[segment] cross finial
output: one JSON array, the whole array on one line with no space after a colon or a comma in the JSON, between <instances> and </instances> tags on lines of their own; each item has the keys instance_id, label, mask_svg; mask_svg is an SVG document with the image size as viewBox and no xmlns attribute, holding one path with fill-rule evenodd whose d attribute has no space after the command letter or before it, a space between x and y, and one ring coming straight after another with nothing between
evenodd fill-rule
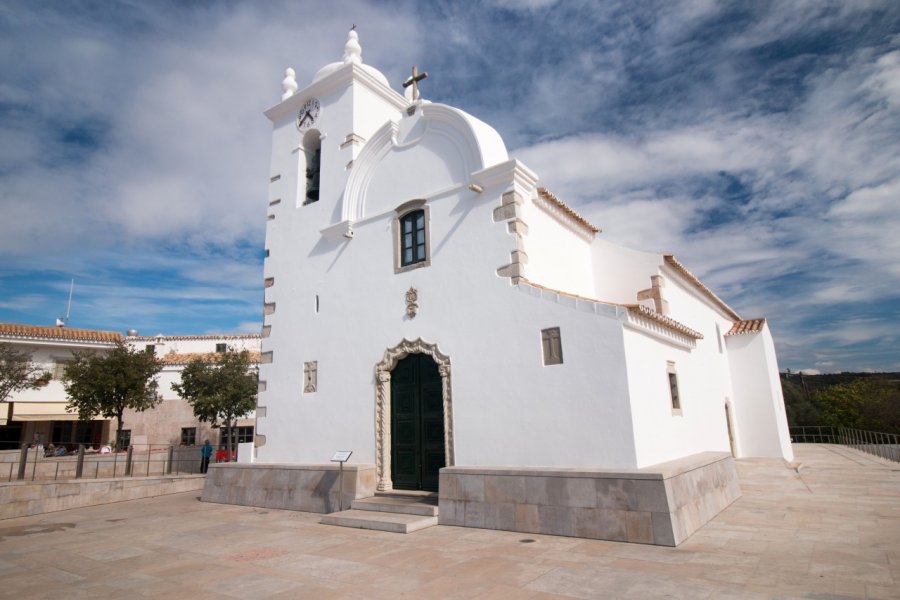
<instances>
[{"instance_id":1,"label":"cross finial","mask_svg":"<svg viewBox=\"0 0 900 600\"><path fill-rule=\"evenodd\" d=\"M356 30L357 26L354 24L352 24L351 31L352 31Z\"/></svg>"},{"instance_id":2,"label":"cross finial","mask_svg":"<svg viewBox=\"0 0 900 600\"><path fill-rule=\"evenodd\" d=\"M412 86L412 101L414 102L419 99L420 95L418 86L418 82L428 77L427 72L419 72L417 66L412 66L412 75L404 81L403 86L405 88Z\"/></svg>"}]
</instances>

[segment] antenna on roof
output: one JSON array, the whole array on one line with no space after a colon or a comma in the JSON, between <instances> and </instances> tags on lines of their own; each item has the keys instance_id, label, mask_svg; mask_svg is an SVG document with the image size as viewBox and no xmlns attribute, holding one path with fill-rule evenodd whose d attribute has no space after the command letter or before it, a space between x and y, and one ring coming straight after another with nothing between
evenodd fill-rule
<instances>
[{"instance_id":1,"label":"antenna on roof","mask_svg":"<svg viewBox=\"0 0 900 600\"><path fill-rule=\"evenodd\" d=\"M64 327L68 325L70 314L71 306L74 284L74 278L72 278L70 284L67 309L65 317L61 317L56 319L56 327Z\"/></svg>"}]
</instances>

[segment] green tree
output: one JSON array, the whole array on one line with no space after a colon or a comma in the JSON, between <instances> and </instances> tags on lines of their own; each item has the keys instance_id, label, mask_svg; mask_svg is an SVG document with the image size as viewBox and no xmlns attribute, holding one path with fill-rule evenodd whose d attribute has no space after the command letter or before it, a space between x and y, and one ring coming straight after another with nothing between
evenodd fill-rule
<instances>
[{"instance_id":1,"label":"green tree","mask_svg":"<svg viewBox=\"0 0 900 600\"><path fill-rule=\"evenodd\" d=\"M42 375L39 370L31 361L28 353L16 351L11 344L3 343L0 347L0 402L5 401L14 392L26 389L32 389L38 387L38 382L42 380Z\"/></svg>"},{"instance_id":2,"label":"green tree","mask_svg":"<svg viewBox=\"0 0 900 600\"><path fill-rule=\"evenodd\" d=\"M821 406L824 423L828 425L855 428L881 432L895 432L900 429L898 421L898 395L895 388L889 382L866 378L859 378L848 382L832 385L814 392L814 396Z\"/></svg>"},{"instance_id":3,"label":"green tree","mask_svg":"<svg viewBox=\"0 0 900 600\"><path fill-rule=\"evenodd\" d=\"M822 425L823 423L820 407L816 401L815 396L811 396L798 374L782 374L781 381L784 400L789 426Z\"/></svg>"},{"instance_id":4,"label":"green tree","mask_svg":"<svg viewBox=\"0 0 900 600\"><path fill-rule=\"evenodd\" d=\"M172 384L172 388L193 407L194 414L201 422L210 422L213 427L223 426L227 429L228 449L228 456L232 457L233 445L233 429L237 420L246 416L256 407L256 398L258 386L258 373L247 351L229 352L219 353L214 361L197 358L186 365L181 376L181 383Z\"/></svg>"},{"instance_id":5,"label":"green tree","mask_svg":"<svg viewBox=\"0 0 900 600\"><path fill-rule=\"evenodd\" d=\"M131 349L120 341L109 353L75 352L73 358L65 367L63 380L69 399L67 410L77 411L80 420L87 421L98 415L117 419L116 440L117 445L122 441L123 413L127 408L140 412L157 406L161 400L157 393L158 385L155 378L162 368L162 362L152 353Z\"/></svg>"}]
</instances>

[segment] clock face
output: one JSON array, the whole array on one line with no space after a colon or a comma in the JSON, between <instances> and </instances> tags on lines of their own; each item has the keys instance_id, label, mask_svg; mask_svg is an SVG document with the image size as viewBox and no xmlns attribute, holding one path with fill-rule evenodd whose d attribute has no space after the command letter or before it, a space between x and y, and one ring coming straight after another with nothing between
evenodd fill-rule
<instances>
[{"instance_id":1,"label":"clock face","mask_svg":"<svg viewBox=\"0 0 900 600\"><path fill-rule=\"evenodd\" d=\"M317 98L311 98L304 103L299 112L297 118L297 127L302 130L308 129L310 127L315 123L319 116L320 110L320 104Z\"/></svg>"}]
</instances>

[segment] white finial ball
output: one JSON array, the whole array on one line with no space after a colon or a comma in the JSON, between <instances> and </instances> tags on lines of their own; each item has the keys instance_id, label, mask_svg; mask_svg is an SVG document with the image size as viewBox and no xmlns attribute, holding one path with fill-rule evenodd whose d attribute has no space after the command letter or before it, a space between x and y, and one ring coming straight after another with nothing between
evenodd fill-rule
<instances>
[{"instance_id":1,"label":"white finial ball","mask_svg":"<svg viewBox=\"0 0 900 600\"><path fill-rule=\"evenodd\" d=\"M348 35L348 38L344 48L343 62L346 64L352 63L361 64L362 62L361 56L362 52L361 46L358 40L358 35L355 30L351 30Z\"/></svg>"},{"instance_id":2,"label":"white finial ball","mask_svg":"<svg viewBox=\"0 0 900 600\"><path fill-rule=\"evenodd\" d=\"M295 71L291 68L287 68L285 71L285 76L282 82L282 90L283 88L282 100L285 100L293 95L297 91L298 87L295 77Z\"/></svg>"}]
</instances>

